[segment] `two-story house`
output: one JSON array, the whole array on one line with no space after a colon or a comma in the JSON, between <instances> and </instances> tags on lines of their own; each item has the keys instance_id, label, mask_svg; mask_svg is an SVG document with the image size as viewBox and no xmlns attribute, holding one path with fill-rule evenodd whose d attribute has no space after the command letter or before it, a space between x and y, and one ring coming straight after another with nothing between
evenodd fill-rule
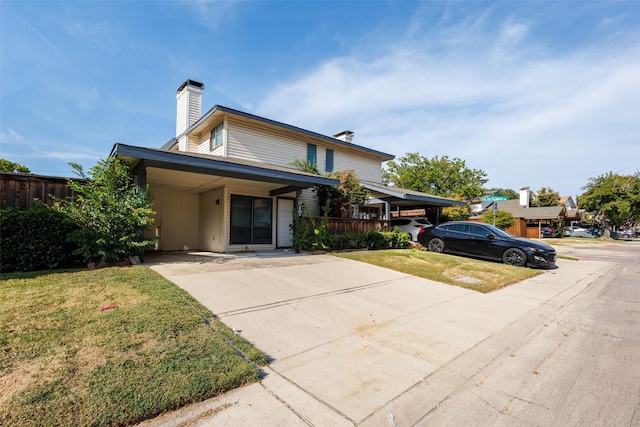
<instances>
[{"instance_id":1,"label":"two-story house","mask_svg":"<svg viewBox=\"0 0 640 427\"><path fill-rule=\"evenodd\" d=\"M452 206L460 202L382 185L381 179L382 164L395 156L352 143L353 132L348 131L332 136L328 136L216 104L203 115L201 109L204 84L188 79L177 90L176 136L158 149L119 144L114 145L111 155L129 161L140 185L148 184L153 196L153 207L156 212L153 233L161 238L157 247L162 250L179 250L196 249L217 252L231 252L245 250L265 250L291 246L290 226L303 203L312 215L319 214L312 189L315 184L338 185L339 180L303 172L290 166L294 159L305 160L315 163L321 173L346 170L354 170L364 186L370 189L372 196L370 204L380 210L379 217L389 218L393 206L407 205Z\"/></svg>"}]
</instances>

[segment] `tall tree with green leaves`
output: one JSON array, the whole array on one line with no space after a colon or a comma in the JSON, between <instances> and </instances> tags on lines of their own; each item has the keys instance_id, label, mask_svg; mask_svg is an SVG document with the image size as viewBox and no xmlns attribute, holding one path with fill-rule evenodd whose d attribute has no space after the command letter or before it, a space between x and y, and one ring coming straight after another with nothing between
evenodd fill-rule
<instances>
[{"instance_id":1,"label":"tall tree with green leaves","mask_svg":"<svg viewBox=\"0 0 640 427\"><path fill-rule=\"evenodd\" d=\"M519 193L512 189L491 188L493 189L490 189L486 190L486 193L490 193L491 195L502 196L506 196L510 200L519 198Z\"/></svg>"},{"instance_id":2,"label":"tall tree with green leaves","mask_svg":"<svg viewBox=\"0 0 640 427\"><path fill-rule=\"evenodd\" d=\"M404 188L445 197L460 197L468 201L481 196L484 192L483 186L488 180L484 171L467 167L465 161L458 158L451 159L447 156L429 158L422 156L417 152L407 154L394 161L389 161L383 171L383 181Z\"/></svg>"},{"instance_id":3,"label":"tall tree with green leaves","mask_svg":"<svg viewBox=\"0 0 640 427\"><path fill-rule=\"evenodd\" d=\"M530 206L539 207L543 207L560 206L560 196L558 192L549 187L542 187L539 191L534 193L532 202Z\"/></svg>"},{"instance_id":4,"label":"tall tree with green leaves","mask_svg":"<svg viewBox=\"0 0 640 427\"><path fill-rule=\"evenodd\" d=\"M153 223L152 199L147 186L140 187L135 184L134 179L126 162L111 157L100 161L85 174L82 167L78 164L70 163L76 174L83 178L82 182L69 180L68 185L76 192L73 198L65 201L59 200L56 204L56 208L67 214L80 228L70 234L70 240L78 244L80 248L77 253L83 256L86 262L120 261L137 254L146 247L153 245L156 239L143 239L143 232Z\"/></svg>"},{"instance_id":5,"label":"tall tree with green leaves","mask_svg":"<svg viewBox=\"0 0 640 427\"><path fill-rule=\"evenodd\" d=\"M594 178L589 178L588 184L583 187L584 193L578 197L578 205L582 209L604 219L607 224L618 227L628 222L640 222L640 171L633 175L622 175L613 172L609 172Z\"/></svg>"},{"instance_id":6,"label":"tall tree with green leaves","mask_svg":"<svg viewBox=\"0 0 640 427\"><path fill-rule=\"evenodd\" d=\"M0 172L23 173L27 174L31 172L26 166L16 163L10 161L5 159L0 159Z\"/></svg>"}]
</instances>

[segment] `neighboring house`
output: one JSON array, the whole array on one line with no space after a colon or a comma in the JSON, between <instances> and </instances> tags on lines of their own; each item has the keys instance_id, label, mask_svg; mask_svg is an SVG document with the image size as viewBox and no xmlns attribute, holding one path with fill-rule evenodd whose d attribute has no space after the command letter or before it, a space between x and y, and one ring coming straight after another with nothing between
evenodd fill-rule
<instances>
[{"instance_id":1,"label":"neighboring house","mask_svg":"<svg viewBox=\"0 0 640 427\"><path fill-rule=\"evenodd\" d=\"M382 164L395 156L353 144L353 132L345 131L333 136L324 135L230 108L217 105L201 115L203 84L188 79L177 90L176 136L159 149L117 144L113 148L111 155L129 161L140 185L148 184L153 195L153 207L156 212L154 234L160 237L157 249L166 250L196 249L217 252L230 252L246 250L263 250L292 246L290 228L295 214L301 214L303 204L312 216L320 213L311 187L317 184L338 185L340 181L326 177L326 173L352 169L373 195L365 211L373 217L389 219L391 209L408 206L450 206L462 204L458 201L386 186L381 183ZM290 167L295 159L313 161L323 176L306 173Z\"/></svg>"},{"instance_id":2,"label":"neighboring house","mask_svg":"<svg viewBox=\"0 0 640 427\"><path fill-rule=\"evenodd\" d=\"M560 196L560 204L566 207L566 214L564 220L564 226L570 226L576 222L580 222L582 216L581 212L577 207L576 203L574 201L571 196Z\"/></svg>"},{"instance_id":3,"label":"neighboring house","mask_svg":"<svg viewBox=\"0 0 640 427\"><path fill-rule=\"evenodd\" d=\"M559 227L563 225L567 210L564 205L545 207L531 207L529 203L530 199L530 191L528 187L520 189L520 195L519 199L515 199L491 202L486 202L486 210L493 210L493 205L497 203L497 210L505 211L511 213L516 220L516 224L504 230L518 237L536 238L540 238L540 228L544 225L549 225L555 228Z\"/></svg>"}]
</instances>

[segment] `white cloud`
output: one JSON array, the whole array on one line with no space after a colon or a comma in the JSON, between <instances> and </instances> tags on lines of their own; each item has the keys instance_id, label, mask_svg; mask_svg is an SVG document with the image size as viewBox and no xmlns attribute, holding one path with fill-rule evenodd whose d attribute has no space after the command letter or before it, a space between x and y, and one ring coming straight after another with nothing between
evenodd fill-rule
<instances>
[{"instance_id":1,"label":"white cloud","mask_svg":"<svg viewBox=\"0 0 640 427\"><path fill-rule=\"evenodd\" d=\"M24 138L12 129L7 127L2 127L0 130L0 142L4 144L20 143Z\"/></svg>"},{"instance_id":2,"label":"white cloud","mask_svg":"<svg viewBox=\"0 0 640 427\"><path fill-rule=\"evenodd\" d=\"M468 166L485 170L491 180L490 185L514 188L527 185L538 188L544 185L574 195L588 178L605 172L615 165L607 156L602 156L603 148L634 153L635 165L640 145L640 123L637 118L640 111L640 58L637 48L604 48L584 46L560 55L542 54L529 34L534 23L509 19L504 21L498 32L492 32L484 25L486 14L440 30L441 34L456 33L456 39L447 39L448 49L430 44L430 37L411 44L406 43L379 53L376 57L351 56L328 59L297 80L279 84L256 108L259 114L327 134L347 129L355 131L357 143L397 155L417 151L426 156L443 155L465 159ZM572 168L587 176L572 174L564 170ZM478 49L480 43L494 49Z\"/></svg>"},{"instance_id":3,"label":"white cloud","mask_svg":"<svg viewBox=\"0 0 640 427\"><path fill-rule=\"evenodd\" d=\"M195 19L199 21L203 25L210 28L210 29L217 30L220 24L225 21L230 19L235 9L240 2L240 0L181 0L180 4L188 7Z\"/></svg>"}]
</instances>

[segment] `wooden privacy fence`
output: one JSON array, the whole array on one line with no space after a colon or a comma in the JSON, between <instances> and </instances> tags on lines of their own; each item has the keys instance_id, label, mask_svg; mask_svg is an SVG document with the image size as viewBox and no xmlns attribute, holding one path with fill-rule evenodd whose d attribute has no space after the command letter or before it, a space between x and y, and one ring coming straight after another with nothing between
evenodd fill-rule
<instances>
[{"instance_id":1,"label":"wooden privacy fence","mask_svg":"<svg viewBox=\"0 0 640 427\"><path fill-rule=\"evenodd\" d=\"M354 219L330 218L327 225L328 232L331 234L341 234L350 233L352 234L373 231L390 231L389 220L364 220Z\"/></svg>"},{"instance_id":2,"label":"wooden privacy fence","mask_svg":"<svg viewBox=\"0 0 640 427\"><path fill-rule=\"evenodd\" d=\"M34 206L34 199L37 199L48 206L53 206L54 200L51 195L63 199L69 196L73 196L73 191L67 186L67 178L59 177L52 177L24 174L8 173L0 172L0 185L1 207L13 207L21 209L26 209Z\"/></svg>"}]
</instances>

